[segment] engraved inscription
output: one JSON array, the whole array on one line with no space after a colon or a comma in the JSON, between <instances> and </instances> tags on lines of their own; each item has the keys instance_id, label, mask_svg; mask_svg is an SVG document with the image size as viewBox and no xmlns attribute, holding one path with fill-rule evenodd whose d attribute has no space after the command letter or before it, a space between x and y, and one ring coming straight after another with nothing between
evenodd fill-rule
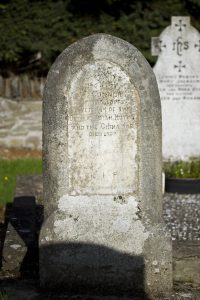
<instances>
[{"instance_id":1,"label":"engraved inscription","mask_svg":"<svg viewBox=\"0 0 200 300\"><path fill-rule=\"evenodd\" d=\"M158 76L158 81L159 89L161 96L161 100L200 100L200 77L197 75L177 75L173 74L175 75L166 75Z\"/></svg>"},{"instance_id":2,"label":"engraved inscription","mask_svg":"<svg viewBox=\"0 0 200 300\"><path fill-rule=\"evenodd\" d=\"M89 64L83 67L72 80L68 103L69 103L68 129L69 145L68 152L70 173L69 186L72 194L91 194L131 193L135 191L136 187L136 159L137 149L136 145L137 139L137 127L138 117L137 108L138 97L135 89L129 78L119 66L110 62L104 61L98 61L93 64Z\"/></svg>"},{"instance_id":3,"label":"engraved inscription","mask_svg":"<svg viewBox=\"0 0 200 300\"><path fill-rule=\"evenodd\" d=\"M183 41L182 37L180 36L175 40L177 41L173 42L172 51L175 51L178 56L182 56L184 50L185 51L189 49L189 41Z\"/></svg>"}]
</instances>

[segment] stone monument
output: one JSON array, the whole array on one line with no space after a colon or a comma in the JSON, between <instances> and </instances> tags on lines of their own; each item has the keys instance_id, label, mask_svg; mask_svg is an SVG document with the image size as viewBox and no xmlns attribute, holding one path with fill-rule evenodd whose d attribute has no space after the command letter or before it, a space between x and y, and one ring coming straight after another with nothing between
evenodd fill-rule
<instances>
[{"instance_id":1,"label":"stone monument","mask_svg":"<svg viewBox=\"0 0 200 300\"><path fill-rule=\"evenodd\" d=\"M110 295L134 294L143 292L146 296L169 293L172 287L172 265L171 240L166 234L162 219L161 136L161 112L159 95L155 78L152 70L140 52L132 45L118 38L103 34L96 34L72 44L57 58L48 75L44 96L43 116L44 202L46 217L40 236L40 274L41 286L76 292Z\"/></svg>"},{"instance_id":2,"label":"stone monument","mask_svg":"<svg viewBox=\"0 0 200 300\"><path fill-rule=\"evenodd\" d=\"M181 159L186 160L200 156L200 34L195 28L191 26L189 17L172 17L171 25L164 30L158 38L152 38L152 55L157 55L159 56L154 69L158 84L161 99L163 124L163 155L164 159L176 160Z\"/></svg>"}]
</instances>

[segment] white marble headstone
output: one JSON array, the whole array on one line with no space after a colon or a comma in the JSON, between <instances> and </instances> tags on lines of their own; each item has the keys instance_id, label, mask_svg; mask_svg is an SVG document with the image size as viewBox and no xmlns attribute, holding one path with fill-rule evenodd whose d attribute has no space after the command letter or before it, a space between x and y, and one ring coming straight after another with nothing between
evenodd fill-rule
<instances>
[{"instance_id":1,"label":"white marble headstone","mask_svg":"<svg viewBox=\"0 0 200 300\"><path fill-rule=\"evenodd\" d=\"M190 25L190 17L184 17L178 16L172 18L171 25L166 28L158 38L152 38L152 55L157 55L159 56L154 69L158 84L161 99L163 128L163 155L164 159L176 160L181 159L186 160L200 156L200 34L195 28Z\"/></svg>"}]
</instances>

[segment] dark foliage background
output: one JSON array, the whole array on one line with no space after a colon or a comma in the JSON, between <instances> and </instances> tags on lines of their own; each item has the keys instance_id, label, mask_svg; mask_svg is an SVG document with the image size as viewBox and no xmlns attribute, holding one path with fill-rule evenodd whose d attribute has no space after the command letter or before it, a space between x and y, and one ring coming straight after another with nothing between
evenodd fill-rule
<instances>
[{"instance_id":1,"label":"dark foliage background","mask_svg":"<svg viewBox=\"0 0 200 300\"><path fill-rule=\"evenodd\" d=\"M158 36L164 28L170 24L171 16L186 15L190 15L193 26L200 30L200 0L103 0L34 0L10 0L4 1L0 0L0 72L6 75L11 71L16 73L29 72L39 75L45 75L57 55L70 44L83 37L99 32L108 33L123 38L136 46L143 54L152 65L155 60L150 53L150 42L152 36Z\"/></svg>"}]
</instances>

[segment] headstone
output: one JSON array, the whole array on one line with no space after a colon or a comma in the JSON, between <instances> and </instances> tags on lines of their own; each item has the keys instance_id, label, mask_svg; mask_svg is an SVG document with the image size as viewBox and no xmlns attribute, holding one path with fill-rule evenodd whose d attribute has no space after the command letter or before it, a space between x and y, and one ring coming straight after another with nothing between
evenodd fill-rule
<instances>
[{"instance_id":1,"label":"headstone","mask_svg":"<svg viewBox=\"0 0 200 300\"><path fill-rule=\"evenodd\" d=\"M109 295L136 294L137 290L147 295L167 294L172 289L171 249L171 241L167 235L162 219L161 132L161 120L160 101L155 77L152 70L140 52L132 45L118 38L103 34L97 34L81 40L71 45L59 56L49 72L44 95L43 118L43 142L44 164L43 169L44 191L44 208L46 212L46 219L42 228L40 238L40 274L41 286L63 291L89 293Z\"/></svg>"},{"instance_id":2,"label":"headstone","mask_svg":"<svg viewBox=\"0 0 200 300\"><path fill-rule=\"evenodd\" d=\"M200 34L195 28L191 26L189 17L172 17L171 24L161 34L158 38L152 38L152 55L159 55L158 59L154 69L158 84L161 99L163 124L163 153L164 159L178 160L181 159L186 160L200 156L200 69Z\"/></svg>"}]
</instances>

